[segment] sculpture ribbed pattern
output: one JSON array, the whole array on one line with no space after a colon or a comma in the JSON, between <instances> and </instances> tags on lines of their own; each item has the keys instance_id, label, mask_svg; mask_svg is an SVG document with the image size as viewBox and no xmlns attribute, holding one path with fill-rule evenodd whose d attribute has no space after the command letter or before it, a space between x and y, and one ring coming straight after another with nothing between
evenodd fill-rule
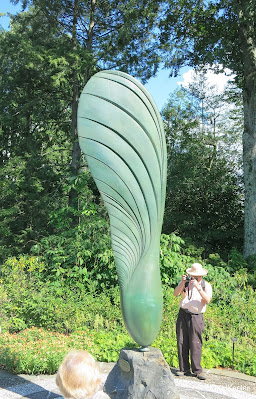
<instances>
[{"instance_id":1,"label":"sculpture ribbed pattern","mask_svg":"<svg viewBox=\"0 0 256 399\"><path fill-rule=\"evenodd\" d=\"M107 208L110 219L112 246L122 295L124 295L142 259L148 256L151 250L159 251L159 244L164 208L166 180L166 148L164 132L160 115L152 98L145 88L136 80L125 73L114 71L102 71L93 76L85 87L80 98L78 114L78 129L80 146L85 155L91 172ZM142 270L139 275L144 275ZM142 266L147 269L146 265Z\"/></svg>"}]
</instances>

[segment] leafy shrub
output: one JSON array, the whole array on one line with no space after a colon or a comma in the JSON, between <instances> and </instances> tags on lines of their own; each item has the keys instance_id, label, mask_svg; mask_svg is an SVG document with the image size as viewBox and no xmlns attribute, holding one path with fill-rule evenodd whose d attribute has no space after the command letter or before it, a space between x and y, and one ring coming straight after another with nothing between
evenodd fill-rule
<instances>
[{"instance_id":1,"label":"leafy shrub","mask_svg":"<svg viewBox=\"0 0 256 399\"><path fill-rule=\"evenodd\" d=\"M248 268L248 265L242 254L239 252L238 252L236 248L233 248L230 253L229 256L229 260L228 265L229 269L231 272L235 272L238 270Z\"/></svg>"},{"instance_id":2,"label":"leafy shrub","mask_svg":"<svg viewBox=\"0 0 256 399\"><path fill-rule=\"evenodd\" d=\"M98 220L89 221L86 225L68 229L64 233L43 238L40 243L32 248L33 253L40 254L47 267L45 278L56 283L64 282L69 285L81 289L86 285L92 290L96 290L100 291L104 288L111 287L117 285L117 276L114 263L113 253L111 249L110 238L108 232L108 223L103 219L99 217Z\"/></svg>"},{"instance_id":3,"label":"leafy shrub","mask_svg":"<svg viewBox=\"0 0 256 399\"><path fill-rule=\"evenodd\" d=\"M213 340L206 342L203 348L203 359L202 363L203 367L209 368L210 365L209 360L209 354L214 360L211 367L218 367L231 368L233 365L235 369L247 374L255 376L256 361L254 356L255 350L255 343L249 343L247 340L241 339L238 340L235 345L234 358L234 365L233 362L233 344L231 340L227 339L223 341Z\"/></svg>"},{"instance_id":4,"label":"leafy shrub","mask_svg":"<svg viewBox=\"0 0 256 399\"><path fill-rule=\"evenodd\" d=\"M249 284L253 286L254 289L256 289L256 255L252 255L248 257L247 256L246 260L248 272L248 280Z\"/></svg>"},{"instance_id":5,"label":"leafy shrub","mask_svg":"<svg viewBox=\"0 0 256 399\"><path fill-rule=\"evenodd\" d=\"M18 332L22 330L33 326L46 328L55 331L66 333L70 333L78 329L90 327L96 330L103 328L107 330L111 328L118 329L122 324L122 320L119 306L112 306L117 303L115 289L112 290L113 297L103 292L99 297L93 294L68 290L64 287L56 287L50 284L43 284L38 282L36 288L34 284L28 284L18 291L14 287L10 287L8 294L8 299L2 305L1 311L3 316L2 323L2 331Z\"/></svg>"},{"instance_id":6,"label":"leafy shrub","mask_svg":"<svg viewBox=\"0 0 256 399\"><path fill-rule=\"evenodd\" d=\"M69 280L68 273L68 263L64 272L58 276L50 271L48 279L47 273L48 267L43 258L34 256L8 259L1 268L0 284L1 325L3 333L0 337L0 359L3 367L16 372L41 373L53 373L69 348L87 348L100 361L116 361L121 348L125 346L134 346L124 327L121 314L119 289L113 279L109 287L104 282L108 273L115 273L110 268L103 279L97 278L98 266L92 272L91 276L95 276L95 282L91 283L89 278L79 277L79 285L76 280L77 270L73 269L74 275ZM162 326L153 345L159 347L170 365L177 367L178 363L176 344L175 324L179 307L179 298L174 297L172 290L188 266L195 261L200 261L209 271L206 279L213 285L213 299L208 306L205 316L206 329L204 333L203 366L207 368L220 366L229 368L232 364L232 336L237 338L234 368L255 376L255 361L250 354L255 352L256 316L252 311L256 306L256 298L254 289L248 285L248 276L247 269L232 265L233 271L215 254L204 262L199 258L194 258L184 253L185 249L184 241L174 235L161 237L160 264L163 283L164 310ZM100 267L104 268L104 261ZM47 347L49 341L49 351Z\"/></svg>"},{"instance_id":7,"label":"leafy shrub","mask_svg":"<svg viewBox=\"0 0 256 399\"><path fill-rule=\"evenodd\" d=\"M11 334L5 333L0 336L0 363L5 369L16 373L35 374L43 374L47 373L52 374L56 372L58 367L66 353L72 348L83 349L89 349L92 343L85 333L75 337L67 337L66 335L50 332L42 329L30 328L32 329L27 329L17 334Z\"/></svg>"},{"instance_id":8,"label":"leafy shrub","mask_svg":"<svg viewBox=\"0 0 256 399\"><path fill-rule=\"evenodd\" d=\"M89 329L75 332L69 335L52 332L33 327L16 334L3 333L0 337L0 366L10 371L17 373L40 374L51 374L55 373L64 356L71 350L75 349L79 350L86 349L99 361L108 362L114 362L118 360L119 353L121 348L125 347L131 348L138 347L131 339L125 330L118 332L111 330L107 331L103 329L97 331ZM219 366L229 368L233 365L232 353L233 355L232 341L227 339L220 341L216 339L212 339L205 342L203 347L202 366L207 369ZM256 360L253 355L255 351L255 344L242 341L242 339L237 342L235 351L234 368L250 375L255 375L256 364ZM153 345L161 350L167 362L174 367L178 367L177 347L175 335L161 329ZM172 325L170 328L172 330L176 327Z\"/></svg>"},{"instance_id":9,"label":"leafy shrub","mask_svg":"<svg viewBox=\"0 0 256 399\"><path fill-rule=\"evenodd\" d=\"M120 349L123 347L135 347L127 333L118 334L114 331L109 331L107 334L106 331L93 332L88 330L74 333L68 336L64 334L56 333L33 327L16 334L3 333L0 337L0 366L8 370L16 373L35 374L52 374L56 372L66 353L73 349L82 350L86 349L99 361L117 361Z\"/></svg>"},{"instance_id":10,"label":"leafy shrub","mask_svg":"<svg viewBox=\"0 0 256 399\"><path fill-rule=\"evenodd\" d=\"M6 283L10 283L14 279L22 280L29 279L33 276L39 277L45 268L45 266L40 257L22 255L18 258L14 257L8 258L2 266L0 273L1 277Z\"/></svg>"},{"instance_id":11,"label":"leafy shrub","mask_svg":"<svg viewBox=\"0 0 256 399\"><path fill-rule=\"evenodd\" d=\"M184 246L185 242L179 237L173 233L169 235L161 234L160 251L160 267L162 280L163 284L176 285L180 279L185 270L190 264L192 260L191 256L184 255L182 247Z\"/></svg>"},{"instance_id":12,"label":"leafy shrub","mask_svg":"<svg viewBox=\"0 0 256 399\"><path fill-rule=\"evenodd\" d=\"M51 217L50 224L52 228L53 234L44 237L31 248L33 254L41 257L47 267L45 271L44 278L56 284L64 283L70 287L75 287L81 290L86 286L91 291L96 291L100 292L106 288L112 287L117 285L117 275L115 269L113 253L111 249L111 243L109 231L109 223L106 211L90 173L85 171L76 177L71 179L66 188L67 193L74 189L79 197L79 203L73 208L69 206L60 208L58 211L52 212Z\"/></svg>"},{"instance_id":13,"label":"leafy shrub","mask_svg":"<svg viewBox=\"0 0 256 399\"><path fill-rule=\"evenodd\" d=\"M213 290L213 302L217 303L222 302L227 304L229 303L234 292L236 288L237 284L236 280L230 275L230 273L220 266L213 266L210 264L206 264L206 266L208 273L205 279L211 283Z\"/></svg>"}]
</instances>

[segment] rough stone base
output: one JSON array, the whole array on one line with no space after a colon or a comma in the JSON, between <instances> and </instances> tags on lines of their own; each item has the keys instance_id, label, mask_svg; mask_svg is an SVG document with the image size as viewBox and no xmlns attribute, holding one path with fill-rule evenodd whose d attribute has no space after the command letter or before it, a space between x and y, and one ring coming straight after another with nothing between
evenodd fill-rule
<instances>
[{"instance_id":1,"label":"rough stone base","mask_svg":"<svg viewBox=\"0 0 256 399\"><path fill-rule=\"evenodd\" d=\"M156 348L150 347L148 352L142 352L137 349L121 349L118 361L109 375L104 386L103 390L109 395L111 399L179 399L172 375L169 367L160 350Z\"/></svg>"}]
</instances>

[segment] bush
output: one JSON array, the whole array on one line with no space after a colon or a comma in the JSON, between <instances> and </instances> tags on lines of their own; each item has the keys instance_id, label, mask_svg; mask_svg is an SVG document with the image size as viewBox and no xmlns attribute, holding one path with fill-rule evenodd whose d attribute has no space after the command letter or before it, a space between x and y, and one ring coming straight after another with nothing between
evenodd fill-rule
<instances>
[{"instance_id":1,"label":"bush","mask_svg":"<svg viewBox=\"0 0 256 399\"><path fill-rule=\"evenodd\" d=\"M0 367L16 373L39 374L52 374L56 372L59 365L67 353L72 349L82 350L87 349L98 361L107 362L116 362L121 348L126 347L134 348L138 346L134 343L125 330L117 332L114 330L107 331L103 329L96 331L90 329L83 331L77 331L69 335L52 332L32 327L21 332L13 334L5 333L0 336ZM225 341L213 339L204 342L202 360L202 366L208 369L214 367L222 367L231 368L233 361L232 356L233 350L232 345L232 341L225 338ZM253 355L255 352L255 344L240 339L236 344L235 349L234 369L250 375L255 375L256 367L256 360ZM178 367L178 363L176 339L173 333L175 326L171 325L169 328L161 329L153 345L161 350L167 362L174 367Z\"/></svg>"},{"instance_id":2,"label":"bush","mask_svg":"<svg viewBox=\"0 0 256 399\"><path fill-rule=\"evenodd\" d=\"M162 283L166 285L176 285L180 279L186 268L188 268L192 260L191 257L183 254L182 246L186 243L179 237L173 233L169 235L161 234L160 251L160 269L161 273Z\"/></svg>"},{"instance_id":3,"label":"bush","mask_svg":"<svg viewBox=\"0 0 256 399\"><path fill-rule=\"evenodd\" d=\"M79 337L69 337L63 334L56 333L33 327L31 329L27 329L17 334L13 334L5 333L0 336L0 359L1 366L8 370L16 373L35 374L52 374L56 372L58 367L66 353L72 348L83 349L89 349L92 345L92 343L85 333L79 335Z\"/></svg>"},{"instance_id":4,"label":"bush","mask_svg":"<svg viewBox=\"0 0 256 399\"><path fill-rule=\"evenodd\" d=\"M134 347L134 344L126 332L117 334L115 331L107 331L92 332L92 330L87 330L78 332L68 335L52 332L33 327L16 334L3 333L0 337L0 367L15 373L32 374L55 374L65 355L71 350L88 350L97 360L106 362L117 361L120 349L123 347Z\"/></svg>"},{"instance_id":5,"label":"bush","mask_svg":"<svg viewBox=\"0 0 256 399\"><path fill-rule=\"evenodd\" d=\"M89 280L84 284L78 285L75 281L62 278L47 278L47 266L40 257L21 256L23 257L8 259L1 268L0 282L1 325L3 333L0 337L0 353L1 365L7 369L15 372L40 373L54 373L66 352L72 348L87 349L100 361L116 361L121 347L135 345L127 333L122 320L120 305L119 288L111 283L108 288L103 284L100 290L95 290L95 285L90 285ZM173 288L189 265L195 261L201 261L209 271L206 279L213 285L213 300L208 306L205 316L206 329L204 333L203 366L207 368L220 366L229 368L232 364L232 337L238 338L234 365L236 369L255 376L255 361L250 354L255 352L256 320L255 312L251 311L256 307L256 298L254 289L248 283L249 277L247 271L239 261L233 262L232 270L214 253L205 263L199 258L195 258L183 253L185 249L184 241L174 235L168 236L162 235L160 256L164 303L163 321L158 335L153 345L159 347L170 365L177 367L178 363L176 344L175 327L180 298L173 297ZM236 254L236 260L240 257Z\"/></svg>"}]
</instances>

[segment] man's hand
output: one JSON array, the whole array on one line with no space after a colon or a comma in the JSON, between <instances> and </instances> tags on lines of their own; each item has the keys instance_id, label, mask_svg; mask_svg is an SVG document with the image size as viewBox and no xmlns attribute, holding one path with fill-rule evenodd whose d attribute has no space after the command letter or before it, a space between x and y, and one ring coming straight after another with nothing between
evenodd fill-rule
<instances>
[{"instance_id":1,"label":"man's hand","mask_svg":"<svg viewBox=\"0 0 256 399\"><path fill-rule=\"evenodd\" d=\"M185 285L186 279L186 275L183 275L181 281L177 287L175 288L174 292L174 296L178 296L179 295L183 292Z\"/></svg>"},{"instance_id":2,"label":"man's hand","mask_svg":"<svg viewBox=\"0 0 256 399\"><path fill-rule=\"evenodd\" d=\"M197 289L200 294L203 301L204 302L207 304L209 303L211 299L202 288L201 284L199 284L199 283L195 278L193 281L193 286Z\"/></svg>"},{"instance_id":3,"label":"man's hand","mask_svg":"<svg viewBox=\"0 0 256 399\"><path fill-rule=\"evenodd\" d=\"M195 279L193 281L193 285L196 289L200 291L202 288L198 281Z\"/></svg>"}]
</instances>

